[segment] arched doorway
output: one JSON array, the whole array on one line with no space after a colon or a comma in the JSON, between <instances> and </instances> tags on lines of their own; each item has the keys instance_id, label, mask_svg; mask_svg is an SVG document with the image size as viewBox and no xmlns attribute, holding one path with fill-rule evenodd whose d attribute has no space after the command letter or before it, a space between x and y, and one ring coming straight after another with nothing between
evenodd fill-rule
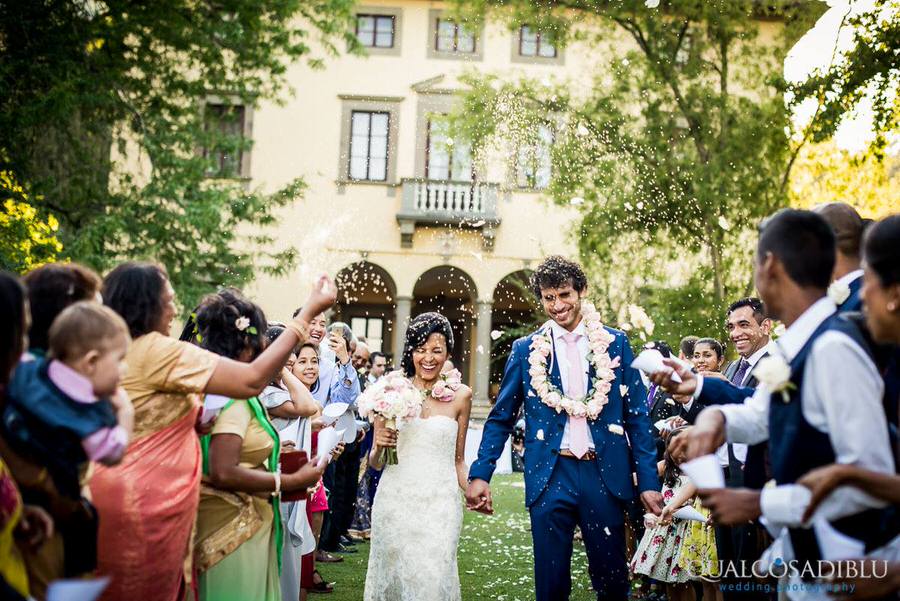
<instances>
[{"instance_id":1,"label":"arched doorway","mask_svg":"<svg viewBox=\"0 0 900 601\"><path fill-rule=\"evenodd\" d=\"M520 270L509 274L500 281L493 291L491 321L492 343L489 394L492 400L496 398L505 365L513 343L517 339L530 333L543 321L540 307L529 287L530 270Z\"/></svg>"},{"instance_id":2,"label":"arched doorway","mask_svg":"<svg viewBox=\"0 0 900 601\"><path fill-rule=\"evenodd\" d=\"M337 274L338 299L334 309L334 319L348 323L356 335L365 337L372 351L380 351L390 356L393 351L391 347L395 316L395 308L396 288L393 279L382 267L365 261L350 264Z\"/></svg>"},{"instance_id":3,"label":"arched doorway","mask_svg":"<svg viewBox=\"0 0 900 601\"><path fill-rule=\"evenodd\" d=\"M413 296L412 318L427 311L436 311L447 317L451 324L455 341L454 350L451 357L455 365L463 375L464 381L469 382L471 374L471 354L478 351L472 347L473 341L472 331L474 322L474 302L477 297L476 287L471 277L463 271L453 266L442 266L430 269L419 276L414 287ZM490 348L483 348L481 352L490 353Z\"/></svg>"}]
</instances>

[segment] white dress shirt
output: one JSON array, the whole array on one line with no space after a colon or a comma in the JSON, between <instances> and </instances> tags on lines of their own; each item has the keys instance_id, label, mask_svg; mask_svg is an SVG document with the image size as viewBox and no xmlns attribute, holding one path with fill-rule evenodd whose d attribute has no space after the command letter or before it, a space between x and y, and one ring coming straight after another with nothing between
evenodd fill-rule
<instances>
[{"instance_id":1,"label":"white dress shirt","mask_svg":"<svg viewBox=\"0 0 900 601\"><path fill-rule=\"evenodd\" d=\"M548 366L548 377L552 370L552 361L556 362L560 374L563 392L572 399L569 390L569 365L567 344L563 337L571 333L551 320L550 327L553 339L553 352L551 356L551 362ZM582 362L581 372L583 377L581 390L586 392L588 388L588 375L589 365L587 357L589 350L589 344L583 319L572 332L579 335L577 346ZM569 425L566 421L560 446L560 450L569 450ZM590 450L595 448L590 429L588 427L588 446Z\"/></svg>"},{"instance_id":2,"label":"white dress shirt","mask_svg":"<svg viewBox=\"0 0 900 601\"><path fill-rule=\"evenodd\" d=\"M751 355L745 359L749 365L747 370L739 384L741 386L746 386L746 382L751 378L753 369L755 368L760 359L768 353L770 354L775 351L776 347L774 342L770 341Z\"/></svg>"}]
</instances>

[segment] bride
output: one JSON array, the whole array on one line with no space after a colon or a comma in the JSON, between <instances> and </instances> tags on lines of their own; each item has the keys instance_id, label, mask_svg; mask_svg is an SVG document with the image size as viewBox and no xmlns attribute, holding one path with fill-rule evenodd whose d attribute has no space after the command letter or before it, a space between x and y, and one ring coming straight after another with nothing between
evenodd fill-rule
<instances>
[{"instance_id":1,"label":"bride","mask_svg":"<svg viewBox=\"0 0 900 601\"><path fill-rule=\"evenodd\" d=\"M383 419L376 418L374 444L369 458L370 466L384 470L373 502L371 518L371 545L364 596L366 601L450 601L462 599L457 564L457 547L462 523L463 509L460 493L466 489L468 471L464 459L465 442L471 405L472 389L463 385L447 385L451 379L441 375L453 346L453 335L449 321L442 315L432 312L420 315L411 321L407 331L401 366L405 374L424 395L421 416L405 424L399 436L396 431L385 428ZM384 449L397 447L398 464L384 466Z\"/></svg>"}]
</instances>

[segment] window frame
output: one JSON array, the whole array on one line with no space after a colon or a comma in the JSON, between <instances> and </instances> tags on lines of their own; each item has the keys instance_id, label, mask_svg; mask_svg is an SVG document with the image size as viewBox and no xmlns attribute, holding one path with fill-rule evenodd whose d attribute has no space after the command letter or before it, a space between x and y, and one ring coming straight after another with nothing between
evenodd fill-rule
<instances>
[{"instance_id":1,"label":"window frame","mask_svg":"<svg viewBox=\"0 0 900 601\"><path fill-rule=\"evenodd\" d=\"M484 25L475 30L449 17L446 11L439 9L430 9L428 13L429 22L426 52L428 59L441 59L475 61L483 61L484 45ZM454 26L454 39L453 50L438 49L440 22L452 22ZM472 34L473 49L471 52L458 50L459 38L459 32L461 28Z\"/></svg>"},{"instance_id":2,"label":"window frame","mask_svg":"<svg viewBox=\"0 0 900 601\"><path fill-rule=\"evenodd\" d=\"M354 33L361 45L368 49L372 49L385 50L394 48L396 33L396 19L394 15L388 14L367 13L357 12ZM372 45L364 44L359 36L360 32L359 26L361 18L369 18L373 19L372 41ZM388 20L390 23L390 46L379 46L377 43L379 30L378 29L378 24L380 20Z\"/></svg>"},{"instance_id":3,"label":"window frame","mask_svg":"<svg viewBox=\"0 0 900 601\"><path fill-rule=\"evenodd\" d=\"M555 55L551 57L540 56L540 40L546 34L538 29L532 29L532 26L526 24L519 26L510 37L511 42L510 55L510 62L517 63L539 65L556 65L561 66L565 64L565 48L553 43L549 44L555 49ZM535 55L523 55L521 51L523 38L523 32L526 27L536 35Z\"/></svg>"},{"instance_id":4,"label":"window frame","mask_svg":"<svg viewBox=\"0 0 900 601\"><path fill-rule=\"evenodd\" d=\"M527 25L521 25L519 29L518 43L519 49L518 47L519 56L526 58L532 58L555 59L558 54L558 49L555 44L548 42L547 45L553 48L553 55L549 56L541 54L542 40L544 36L543 31L537 30L531 31L531 27ZM525 54L522 49L526 27L535 37L534 43L535 45L535 54Z\"/></svg>"},{"instance_id":5,"label":"window frame","mask_svg":"<svg viewBox=\"0 0 900 601\"><path fill-rule=\"evenodd\" d=\"M229 109L238 108L242 111L238 124L242 146L249 141L250 143L246 148L242 147L238 150L235 158L233 171L226 173L222 168L222 150L202 146L198 148L198 154L205 159L210 159L214 152L219 154L217 161L218 169L214 171L207 170L204 175L207 179L236 180L248 180L250 176L250 163L252 144L252 125L253 109L252 105L246 104L238 97L226 97L215 95L208 95L203 104L203 112L204 128L209 127L208 112L213 107L220 109ZM220 129L223 121L219 118L218 122Z\"/></svg>"},{"instance_id":6,"label":"window frame","mask_svg":"<svg viewBox=\"0 0 900 601\"><path fill-rule=\"evenodd\" d=\"M448 162L447 165L447 177L435 177L430 173L432 152L432 129L434 122L434 118L438 114L432 113L426 116L425 147L425 178L429 180L442 181L464 182L474 184L476 183L476 171L473 159L471 155L471 148L468 154L469 179L462 179L454 178L454 169L456 162L455 149L455 145L446 152Z\"/></svg>"},{"instance_id":7,"label":"window frame","mask_svg":"<svg viewBox=\"0 0 900 601\"><path fill-rule=\"evenodd\" d=\"M382 6L361 5L354 8L354 14L355 18L354 27L354 32L360 45L366 54L370 56L401 56L402 31L402 19L403 13L402 8ZM357 34L358 30L358 21L360 16L379 17L393 17L393 26L392 47L367 46L360 42Z\"/></svg>"},{"instance_id":8,"label":"window frame","mask_svg":"<svg viewBox=\"0 0 900 601\"><path fill-rule=\"evenodd\" d=\"M537 162L538 152L538 145L521 145L516 149L515 162L513 172L513 176L515 180L515 186L518 190L540 192L546 190L552 180L553 176L552 149L556 142L556 131L551 123L543 123L538 126L540 128L546 128L550 138L547 150L549 164L548 167L549 171L547 184L543 186L539 186L537 180L537 176L540 166ZM522 150L527 148L530 152L530 166L534 168L531 178L534 182L521 183L525 170L521 161L522 155ZM530 179L525 174L524 179Z\"/></svg>"},{"instance_id":9,"label":"window frame","mask_svg":"<svg viewBox=\"0 0 900 601\"><path fill-rule=\"evenodd\" d=\"M340 121L340 139L338 159L337 183L340 191L344 185L370 185L393 186L397 184L397 166L399 131L400 105L404 98L400 97L365 96L355 95L337 95L342 102ZM386 113L388 117L387 130L385 180L360 179L350 179L352 136L352 124L353 114L358 112L377 113ZM371 167L370 163L367 167L367 176ZM367 160L372 159L369 153Z\"/></svg>"},{"instance_id":10,"label":"window frame","mask_svg":"<svg viewBox=\"0 0 900 601\"><path fill-rule=\"evenodd\" d=\"M390 159L390 148L391 138L390 134L391 116L389 111L377 110L365 110L355 109L350 111L350 134L349 157L346 175L348 181L357 182L387 182L388 178L388 163ZM366 178L356 178L352 176L353 156L353 139L354 137L353 126L357 114L363 114L368 116L366 159ZM384 115L387 120L385 131L384 156L385 164L383 178L371 178L372 149L373 137L372 133L373 125L373 117L376 115Z\"/></svg>"}]
</instances>

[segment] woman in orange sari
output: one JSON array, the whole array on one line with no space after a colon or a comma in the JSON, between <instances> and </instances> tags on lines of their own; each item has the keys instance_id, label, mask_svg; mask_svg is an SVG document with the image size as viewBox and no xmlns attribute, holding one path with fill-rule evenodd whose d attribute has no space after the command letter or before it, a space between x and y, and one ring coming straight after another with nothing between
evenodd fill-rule
<instances>
[{"instance_id":1,"label":"woman in orange sari","mask_svg":"<svg viewBox=\"0 0 900 601\"><path fill-rule=\"evenodd\" d=\"M334 304L337 289L327 276L320 277L298 317L286 326L286 331L249 364L232 360L168 336L175 313L174 292L163 267L148 263L125 263L115 268L104 280L103 301L124 317L134 341L125 358L129 368L122 384L134 404L135 420L133 441L119 466L98 468L91 482L92 495L100 517L98 552L99 572L113 578L102 598L107 601L145 599L173 601L182 597L190 580L190 546L198 508L201 471L201 454L197 431L203 393L246 399L259 394L283 366L295 346L307 340L308 320Z\"/></svg>"}]
</instances>

